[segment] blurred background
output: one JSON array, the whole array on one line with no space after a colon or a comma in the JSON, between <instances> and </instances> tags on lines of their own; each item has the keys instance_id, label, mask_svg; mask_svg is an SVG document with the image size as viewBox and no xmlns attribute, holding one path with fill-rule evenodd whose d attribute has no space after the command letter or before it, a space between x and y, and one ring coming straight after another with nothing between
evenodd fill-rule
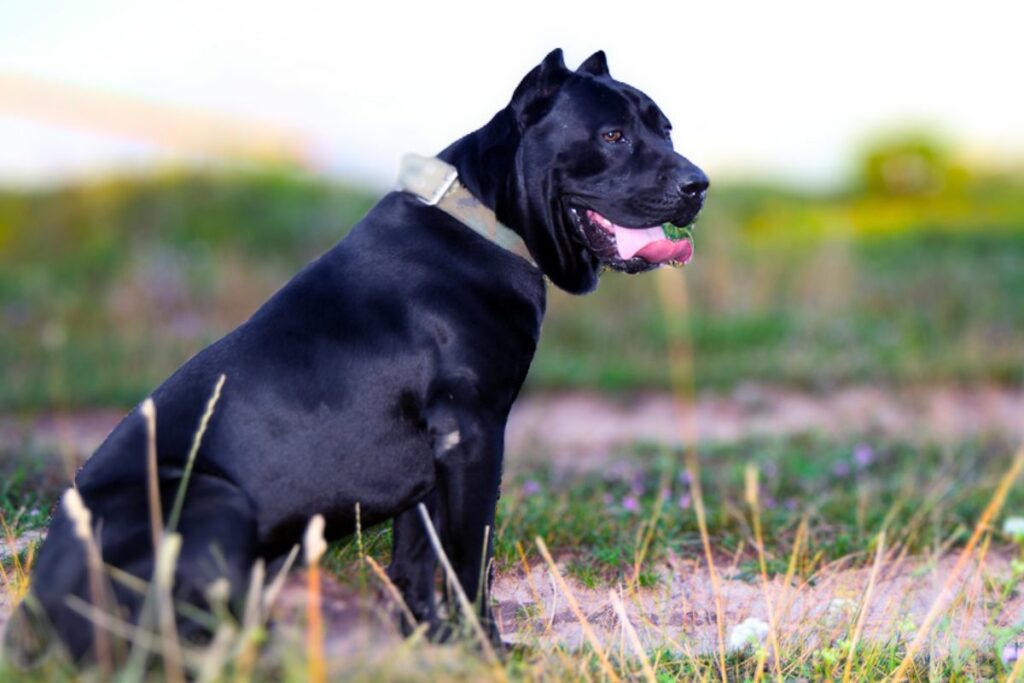
<instances>
[{"instance_id":1,"label":"blurred background","mask_svg":"<svg viewBox=\"0 0 1024 683\"><path fill-rule=\"evenodd\" d=\"M843 386L920 387L980 386L1021 387L1024 360L1024 96L1019 85L1021 9L994 1L944 9L932 3L865 2L843 7L818 2L623 4L518 2L492 6L452 1L409 6L298 3L276 12L241 3L38 2L0 5L0 414L131 407L194 352L242 322L306 262L331 246L392 185L400 154L436 152L504 107L519 79L553 47L563 47L570 67L604 48L614 76L647 91L674 122L676 147L709 174L713 186L696 234L696 258L685 270L696 389L727 394L751 383L819 393ZM596 294L577 299L551 289L550 311L527 391L562 389L620 391L667 389L666 325L653 278L607 274Z\"/></svg>"}]
</instances>

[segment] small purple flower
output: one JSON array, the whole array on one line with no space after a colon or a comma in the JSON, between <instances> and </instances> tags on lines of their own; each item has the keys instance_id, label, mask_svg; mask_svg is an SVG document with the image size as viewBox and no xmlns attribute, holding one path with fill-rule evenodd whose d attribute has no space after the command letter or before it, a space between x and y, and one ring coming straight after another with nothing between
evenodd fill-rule
<instances>
[{"instance_id":1,"label":"small purple flower","mask_svg":"<svg viewBox=\"0 0 1024 683\"><path fill-rule=\"evenodd\" d=\"M765 495L762 500L763 502L763 507L766 509L773 509L777 506L777 502L775 498L769 495Z\"/></svg>"},{"instance_id":2,"label":"small purple flower","mask_svg":"<svg viewBox=\"0 0 1024 683\"><path fill-rule=\"evenodd\" d=\"M788 511L793 511L797 509L797 502L794 498L790 497L785 500L784 505Z\"/></svg>"},{"instance_id":3,"label":"small purple flower","mask_svg":"<svg viewBox=\"0 0 1024 683\"><path fill-rule=\"evenodd\" d=\"M635 496L628 495L622 498L621 504L623 509L629 512L636 512L639 508L639 502Z\"/></svg>"},{"instance_id":4,"label":"small purple flower","mask_svg":"<svg viewBox=\"0 0 1024 683\"><path fill-rule=\"evenodd\" d=\"M678 499L677 503L679 508L684 510L689 508L691 505L691 496L688 494L682 494Z\"/></svg>"},{"instance_id":5,"label":"small purple flower","mask_svg":"<svg viewBox=\"0 0 1024 683\"><path fill-rule=\"evenodd\" d=\"M691 477L690 473L688 469L684 469L679 473L678 478L679 482L684 485L689 485L691 481Z\"/></svg>"},{"instance_id":6,"label":"small purple flower","mask_svg":"<svg viewBox=\"0 0 1024 683\"><path fill-rule=\"evenodd\" d=\"M672 496L672 491L668 488L662 488L660 491L661 500L666 502L670 500Z\"/></svg>"},{"instance_id":7,"label":"small purple flower","mask_svg":"<svg viewBox=\"0 0 1024 683\"><path fill-rule=\"evenodd\" d=\"M631 493L636 497L642 496L645 491L645 475L641 472L634 474L631 487Z\"/></svg>"},{"instance_id":8,"label":"small purple flower","mask_svg":"<svg viewBox=\"0 0 1024 683\"><path fill-rule=\"evenodd\" d=\"M614 498L610 493L606 493L602 496L602 500L607 509L608 508L612 507L614 503Z\"/></svg>"},{"instance_id":9,"label":"small purple flower","mask_svg":"<svg viewBox=\"0 0 1024 683\"><path fill-rule=\"evenodd\" d=\"M832 469L833 474L839 477L847 477L850 473L850 468L849 464L845 461L840 461L835 463Z\"/></svg>"},{"instance_id":10,"label":"small purple flower","mask_svg":"<svg viewBox=\"0 0 1024 683\"><path fill-rule=\"evenodd\" d=\"M541 488L540 484L536 480L530 479L524 482L521 488L521 492L523 496L528 497L536 494L540 492Z\"/></svg>"},{"instance_id":11,"label":"small purple flower","mask_svg":"<svg viewBox=\"0 0 1024 683\"><path fill-rule=\"evenodd\" d=\"M873 449L868 443L858 443L853 450L853 459L859 469L863 469L871 465L875 459L875 454Z\"/></svg>"},{"instance_id":12,"label":"small purple flower","mask_svg":"<svg viewBox=\"0 0 1024 683\"><path fill-rule=\"evenodd\" d=\"M1020 658L1022 651L1024 651L1024 646L1019 642L1011 642L1004 646L1001 652L1001 659L1004 665L1011 666Z\"/></svg>"}]
</instances>

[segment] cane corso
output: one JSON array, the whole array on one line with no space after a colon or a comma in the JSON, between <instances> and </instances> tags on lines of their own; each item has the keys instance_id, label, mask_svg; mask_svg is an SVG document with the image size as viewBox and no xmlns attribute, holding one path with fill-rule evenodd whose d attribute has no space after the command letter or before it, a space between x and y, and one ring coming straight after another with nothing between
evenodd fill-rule
<instances>
[{"instance_id":1,"label":"cane corso","mask_svg":"<svg viewBox=\"0 0 1024 683\"><path fill-rule=\"evenodd\" d=\"M485 125L446 148L419 176L414 168L407 188L388 193L337 245L305 268L239 327L189 360L155 391L158 497L147 489L147 419L138 407L121 422L79 472L74 483L90 513L103 562L148 582L155 571L150 501L159 498L165 521L185 473L190 450L211 393L222 373L227 379L194 459L177 527L183 539L173 584L177 599L203 605L206 586L221 576L229 579L235 599L244 594L255 559L278 559L298 542L312 515L324 515L328 540L354 533L357 502L364 527L393 519L393 559L388 572L415 616L441 631L435 598L436 558L417 507L425 503L462 588L471 598L484 589L480 616L492 638L497 636L482 581L500 488L505 422L535 353L545 309L547 281L575 295L592 291L605 268L634 273L690 259L693 242L667 228L692 224L703 203L709 180L698 168L673 150L669 120L646 94L611 77L602 51L571 72L556 49L522 80L508 104ZM64 505L57 508L37 560L29 598L15 622L23 628L47 622L75 661L91 658L95 630L81 608L91 597L85 548ZM139 619L140 593L115 580L112 590L124 618ZM463 194L445 209L443 197L455 188ZM475 226L470 214L490 219L490 228Z\"/></svg>"}]
</instances>

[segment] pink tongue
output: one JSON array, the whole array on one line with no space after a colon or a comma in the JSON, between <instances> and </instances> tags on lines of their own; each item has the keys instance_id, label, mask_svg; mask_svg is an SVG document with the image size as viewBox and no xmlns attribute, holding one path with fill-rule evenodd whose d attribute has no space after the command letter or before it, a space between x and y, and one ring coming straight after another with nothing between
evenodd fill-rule
<instances>
[{"instance_id":1,"label":"pink tongue","mask_svg":"<svg viewBox=\"0 0 1024 683\"><path fill-rule=\"evenodd\" d=\"M662 228L658 226L642 229L631 229L612 224L619 256L625 260L638 256L652 263L661 263L672 260L676 260L684 263L692 257L692 243L687 239L676 242L667 239Z\"/></svg>"}]
</instances>

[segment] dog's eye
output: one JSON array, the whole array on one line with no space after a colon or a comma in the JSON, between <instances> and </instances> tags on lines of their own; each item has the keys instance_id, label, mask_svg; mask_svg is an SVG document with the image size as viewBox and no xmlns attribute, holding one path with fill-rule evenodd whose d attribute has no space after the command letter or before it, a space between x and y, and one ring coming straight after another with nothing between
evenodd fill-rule
<instances>
[{"instance_id":1,"label":"dog's eye","mask_svg":"<svg viewBox=\"0 0 1024 683\"><path fill-rule=\"evenodd\" d=\"M607 142L613 143L619 142L623 140L623 134L621 130L610 130L612 131L607 131L602 134L602 139Z\"/></svg>"}]
</instances>

